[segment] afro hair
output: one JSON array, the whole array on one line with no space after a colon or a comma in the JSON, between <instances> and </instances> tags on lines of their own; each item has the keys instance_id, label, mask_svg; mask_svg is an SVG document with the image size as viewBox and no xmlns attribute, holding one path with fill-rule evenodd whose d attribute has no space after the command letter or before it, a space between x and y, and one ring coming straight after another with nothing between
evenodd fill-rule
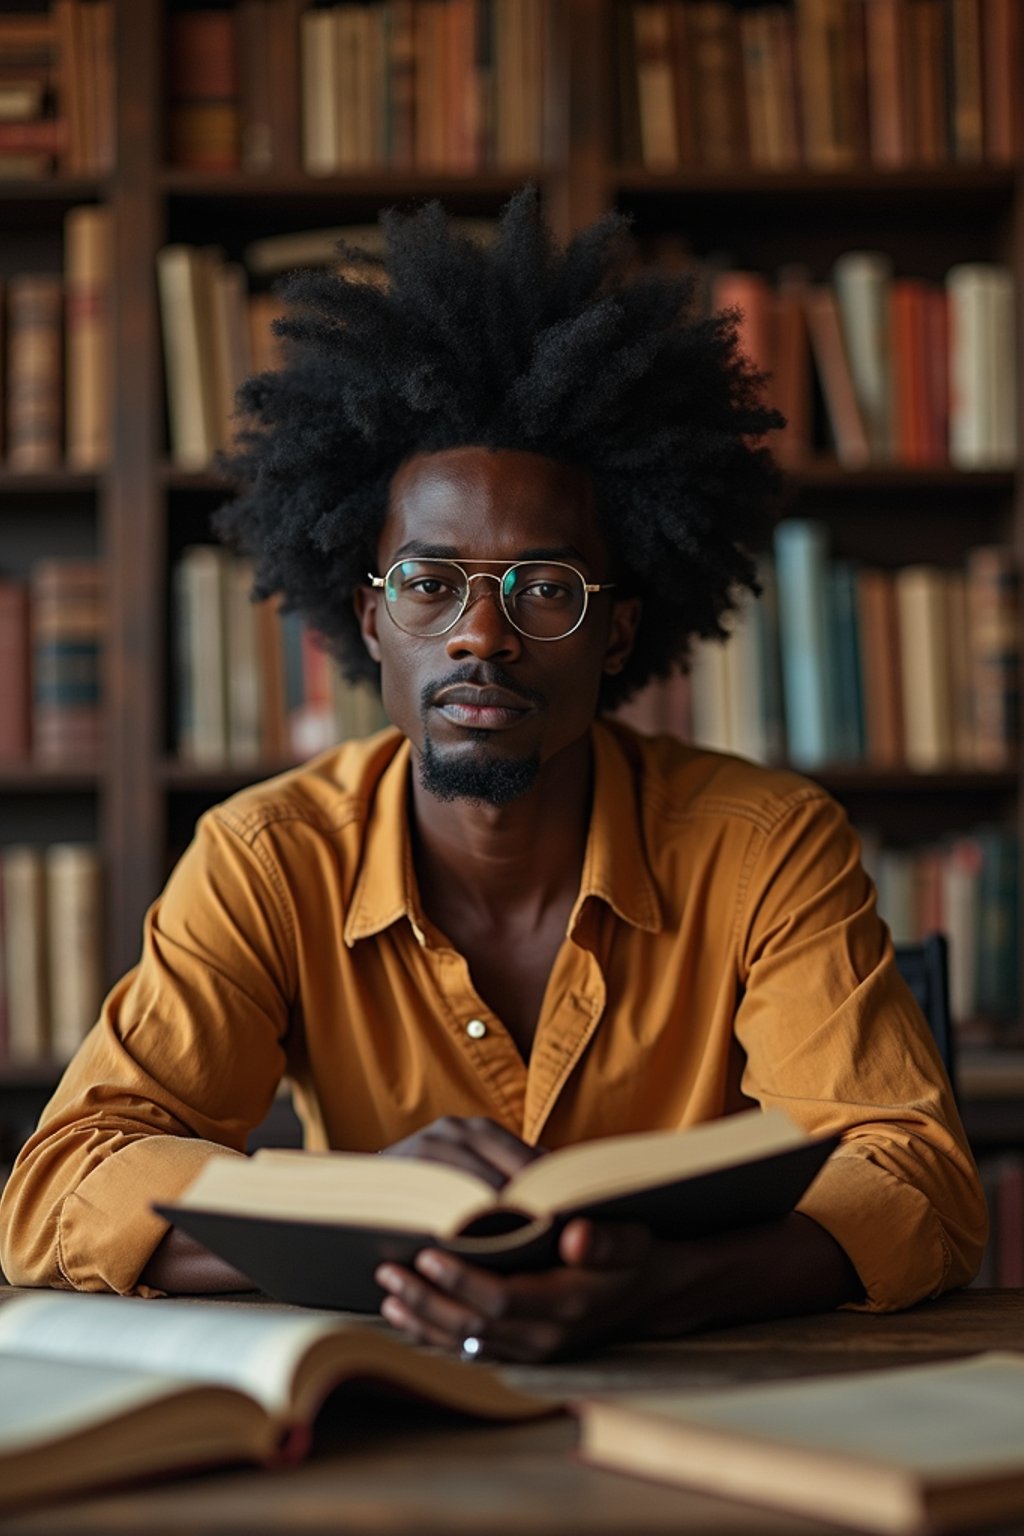
<instances>
[{"instance_id":1,"label":"afro hair","mask_svg":"<svg viewBox=\"0 0 1024 1536\"><path fill-rule=\"evenodd\" d=\"M612 213L559 249L546 228L535 189L526 187L513 197L501 215L494 243L485 247L451 225L438 202L411 213L383 212L384 256L339 247L345 271L304 271L287 276L279 288L291 309L274 327L287 344L284 366L246 381L237 398L244 425L223 464L239 495L215 516L219 535L255 560L255 597L281 596L285 607L302 612L351 679L375 677L378 670L364 648L351 599L374 565L390 480L411 455L469 445L536 452L590 471L617 585L644 600L635 649L624 671L604 680L601 706L612 709L654 677L686 665L693 638L723 637L744 588L757 594L756 553L768 539L777 471L763 440L783 419L761 399L764 379L738 349L736 312L693 318L690 279L634 266L628 220Z\"/></svg>"}]
</instances>

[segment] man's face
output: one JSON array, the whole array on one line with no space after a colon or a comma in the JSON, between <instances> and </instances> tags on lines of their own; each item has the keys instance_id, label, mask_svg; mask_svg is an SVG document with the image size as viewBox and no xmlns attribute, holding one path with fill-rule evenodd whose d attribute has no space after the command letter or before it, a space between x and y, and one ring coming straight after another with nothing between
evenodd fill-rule
<instances>
[{"instance_id":1,"label":"man's face","mask_svg":"<svg viewBox=\"0 0 1024 1536\"><path fill-rule=\"evenodd\" d=\"M595 714L602 676L621 669L629 655L640 606L611 592L592 594L584 621L574 633L556 641L533 640L519 633L502 612L496 581L475 580L467 610L447 633L427 638L406 634L391 621L381 589L360 588L356 604L367 649L381 663L384 704L392 721L410 738L425 788L442 799L464 798L498 805L528 790L544 763L585 736ZM474 565L474 561L505 562L543 558L575 565L587 582L612 581L607 549L595 517L593 479L585 472L533 453L468 447L412 457L393 477L375 574L383 575L397 559L418 556L466 561L469 572L502 572L502 564Z\"/></svg>"}]
</instances>

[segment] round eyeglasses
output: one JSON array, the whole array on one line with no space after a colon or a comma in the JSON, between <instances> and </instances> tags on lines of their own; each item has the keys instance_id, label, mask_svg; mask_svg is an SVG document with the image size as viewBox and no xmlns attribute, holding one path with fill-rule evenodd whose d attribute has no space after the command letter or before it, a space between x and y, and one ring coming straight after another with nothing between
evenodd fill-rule
<instances>
[{"instance_id":1,"label":"round eyeglasses","mask_svg":"<svg viewBox=\"0 0 1024 1536\"><path fill-rule=\"evenodd\" d=\"M472 583L484 580L495 582L501 610L511 625L527 638L548 642L565 638L578 629L586 615L590 594L610 590L615 583L588 583L575 567L559 561L525 560L506 565L500 574L484 571L468 573L460 563L449 559L410 558L397 560L383 576L367 575L371 585L384 591L387 612L398 628L416 637L437 637L455 627L471 601ZM502 566L504 561L475 560L466 564Z\"/></svg>"}]
</instances>

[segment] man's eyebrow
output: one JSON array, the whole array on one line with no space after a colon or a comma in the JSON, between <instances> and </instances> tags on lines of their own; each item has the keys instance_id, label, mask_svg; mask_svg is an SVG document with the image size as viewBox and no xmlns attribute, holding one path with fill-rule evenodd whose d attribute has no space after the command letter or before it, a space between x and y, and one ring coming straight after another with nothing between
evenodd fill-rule
<instances>
[{"instance_id":1,"label":"man's eyebrow","mask_svg":"<svg viewBox=\"0 0 1024 1536\"><path fill-rule=\"evenodd\" d=\"M461 556L457 546L410 540L401 546L394 554L395 560L409 557L459 560L465 557L468 563L473 563L469 557ZM510 559L510 563L523 560L576 561L587 563L585 555L574 545L548 546L523 549Z\"/></svg>"}]
</instances>

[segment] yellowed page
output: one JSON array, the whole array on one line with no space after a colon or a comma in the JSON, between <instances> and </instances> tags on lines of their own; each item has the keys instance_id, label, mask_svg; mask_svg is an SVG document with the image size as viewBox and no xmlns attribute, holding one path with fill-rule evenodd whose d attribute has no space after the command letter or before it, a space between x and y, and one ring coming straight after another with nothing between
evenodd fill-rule
<instances>
[{"instance_id":1,"label":"yellowed page","mask_svg":"<svg viewBox=\"0 0 1024 1536\"><path fill-rule=\"evenodd\" d=\"M193 1382L220 1383L250 1394L274 1416L284 1416L290 1404L292 1379L297 1365L315 1339L338 1328L337 1320L317 1312L297 1314L271 1307L132 1298L87 1294L50 1293L18 1298L0 1307L0 1360L5 1384L9 1356L139 1372Z\"/></svg>"}]
</instances>

